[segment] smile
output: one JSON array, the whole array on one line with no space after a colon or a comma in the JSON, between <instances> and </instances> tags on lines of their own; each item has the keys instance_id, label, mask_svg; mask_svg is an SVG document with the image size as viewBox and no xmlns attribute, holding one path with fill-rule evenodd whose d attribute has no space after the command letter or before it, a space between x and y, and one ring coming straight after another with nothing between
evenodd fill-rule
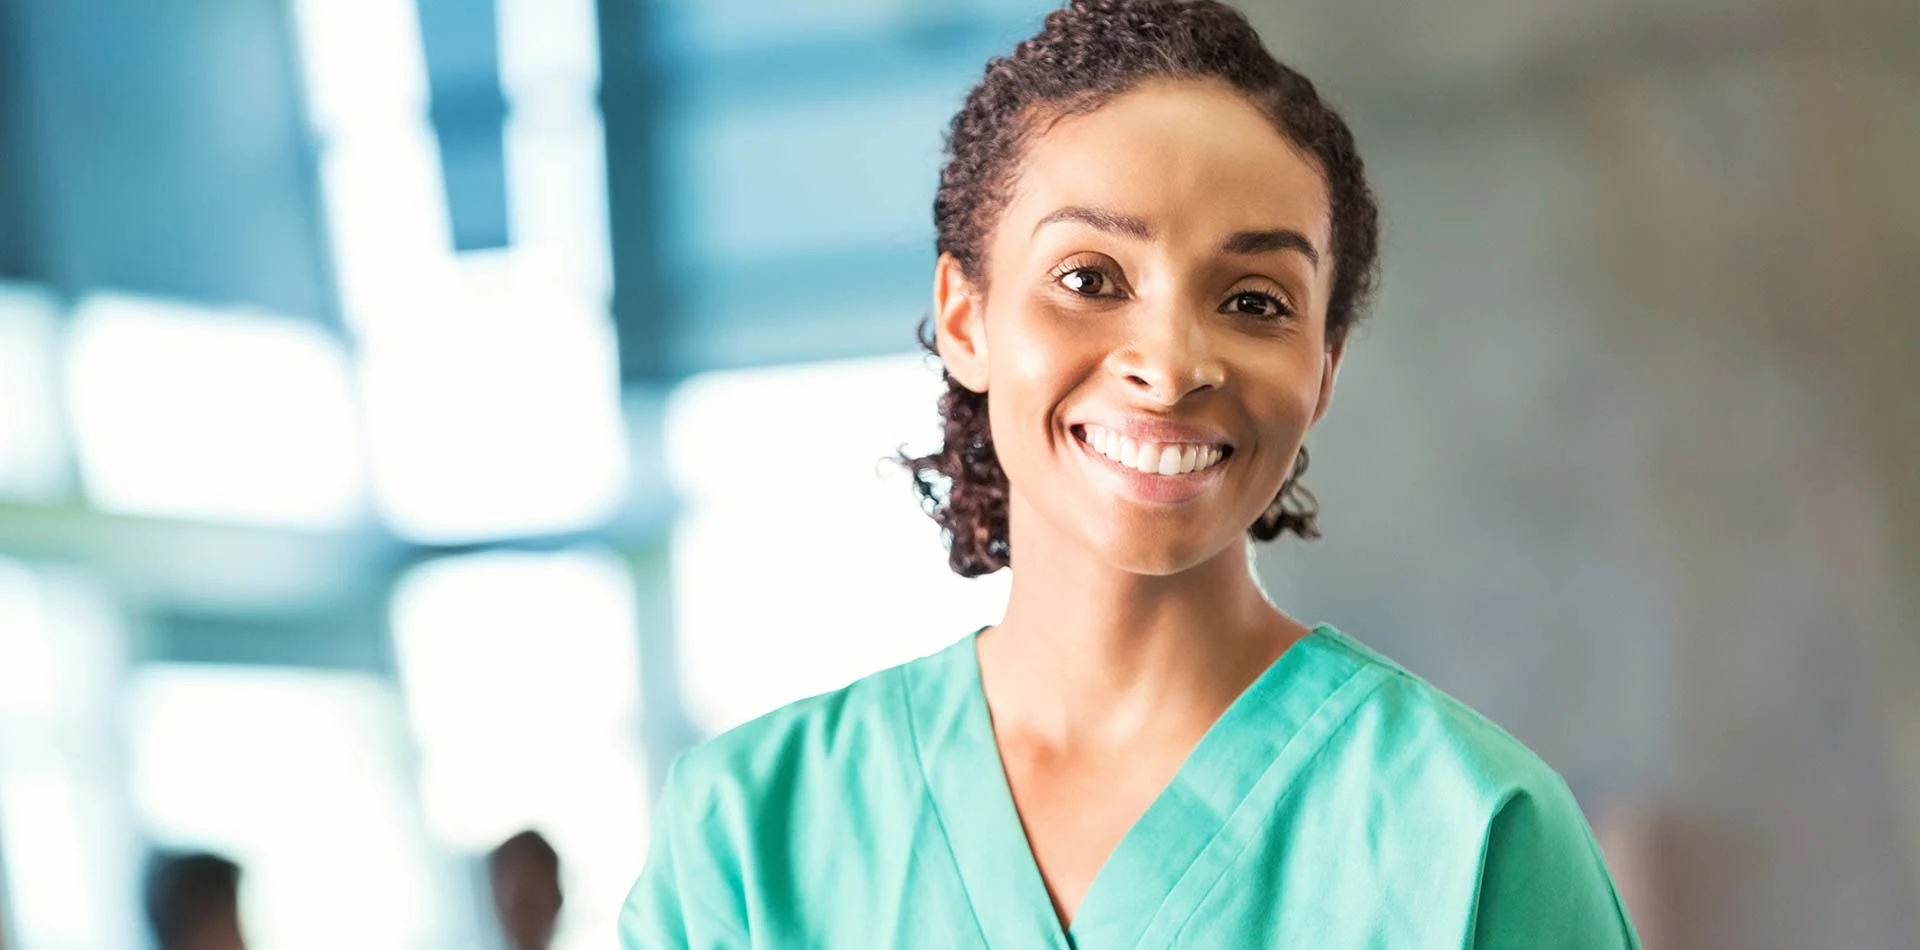
<instances>
[{"instance_id":1,"label":"smile","mask_svg":"<svg viewBox=\"0 0 1920 950\"><path fill-rule=\"evenodd\" d=\"M1088 424L1077 428L1076 434L1082 442L1102 456L1121 465L1144 473L1165 476L1185 475L1210 468L1222 462L1229 450L1225 445L1193 442L1139 442L1100 426Z\"/></svg>"},{"instance_id":2,"label":"smile","mask_svg":"<svg viewBox=\"0 0 1920 950\"><path fill-rule=\"evenodd\" d=\"M1224 465L1233 455L1233 448L1221 442L1142 441L1090 423L1070 426L1074 440L1103 474L1102 478L1123 494L1145 502L1172 503L1195 498L1217 483Z\"/></svg>"}]
</instances>

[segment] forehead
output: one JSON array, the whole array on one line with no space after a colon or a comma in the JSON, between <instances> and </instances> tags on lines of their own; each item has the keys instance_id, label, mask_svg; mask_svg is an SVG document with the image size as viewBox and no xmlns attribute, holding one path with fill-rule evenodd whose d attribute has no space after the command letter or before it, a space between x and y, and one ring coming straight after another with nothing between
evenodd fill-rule
<instances>
[{"instance_id":1,"label":"forehead","mask_svg":"<svg viewBox=\"0 0 1920 950\"><path fill-rule=\"evenodd\" d=\"M1223 82L1196 80L1152 80L1088 112L1043 125L1027 147L1001 227L1025 236L1040 217L1066 204L1091 207L1143 217L1171 241L1186 239L1214 241L1221 235L1248 229L1292 228L1308 236L1323 251L1329 246L1330 220L1328 190L1316 164L1293 145L1258 107Z\"/></svg>"}]
</instances>

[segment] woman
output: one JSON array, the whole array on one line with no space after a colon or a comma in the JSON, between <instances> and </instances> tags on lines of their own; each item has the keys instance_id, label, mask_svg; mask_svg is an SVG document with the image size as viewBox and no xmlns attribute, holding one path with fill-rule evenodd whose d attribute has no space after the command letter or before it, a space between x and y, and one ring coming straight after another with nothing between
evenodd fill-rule
<instances>
[{"instance_id":1,"label":"woman","mask_svg":"<svg viewBox=\"0 0 1920 950\"><path fill-rule=\"evenodd\" d=\"M1495 726L1330 626L1304 626L1268 602L1252 576L1246 537L1317 536L1303 438L1324 413L1376 269L1377 215L1350 132L1305 79L1273 60L1243 16L1216 2L1084 0L1049 16L1041 33L992 63L953 121L935 209L934 344L946 370L944 449L908 463L962 575L1014 570L1005 618L937 653L775 712L684 755L669 775L649 860L620 920L625 947L1166 948L1342 947L1611 948L1637 945L1586 823L1560 777Z\"/></svg>"}]
</instances>

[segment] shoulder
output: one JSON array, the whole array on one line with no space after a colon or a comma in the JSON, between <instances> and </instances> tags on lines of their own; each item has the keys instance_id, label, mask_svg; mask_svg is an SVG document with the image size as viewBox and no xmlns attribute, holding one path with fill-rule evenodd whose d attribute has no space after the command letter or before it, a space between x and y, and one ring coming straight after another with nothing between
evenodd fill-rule
<instances>
[{"instance_id":1,"label":"shoulder","mask_svg":"<svg viewBox=\"0 0 1920 950\"><path fill-rule=\"evenodd\" d=\"M666 793L681 799L681 807L708 811L717 806L752 805L772 798L790 803L813 788L831 784L846 792L845 783L888 781L911 764L911 743L904 702L907 677L943 661L952 648L870 674L840 689L795 701L720 734L683 753L673 764Z\"/></svg>"},{"instance_id":2,"label":"shoulder","mask_svg":"<svg viewBox=\"0 0 1920 950\"><path fill-rule=\"evenodd\" d=\"M1441 843L1472 868L1471 946L1477 950L1508 947L1633 948L1638 944L1589 826L1576 799L1561 776L1529 748L1480 713L1346 635L1331 631L1328 641L1356 662L1379 670L1378 685L1352 710L1348 747L1364 750L1358 763L1383 795L1373 818L1393 831L1419 835L1431 845Z\"/></svg>"},{"instance_id":3,"label":"shoulder","mask_svg":"<svg viewBox=\"0 0 1920 950\"><path fill-rule=\"evenodd\" d=\"M1531 749L1479 712L1347 634L1323 627L1324 641L1356 663L1378 671L1378 685L1355 707L1347 728L1369 740L1366 747L1384 759L1383 768L1414 768L1424 778L1418 787L1431 794L1452 796L1494 811L1515 797L1543 798L1572 804L1572 795L1562 777Z\"/></svg>"}]
</instances>

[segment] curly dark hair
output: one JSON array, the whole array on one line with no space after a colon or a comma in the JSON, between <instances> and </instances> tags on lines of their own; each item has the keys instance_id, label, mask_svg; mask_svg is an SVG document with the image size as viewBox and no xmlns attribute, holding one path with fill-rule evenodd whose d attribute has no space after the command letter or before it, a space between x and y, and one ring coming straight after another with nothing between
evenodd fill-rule
<instances>
[{"instance_id":1,"label":"curly dark hair","mask_svg":"<svg viewBox=\"0 0 1920 950\"><path fill-rule=\"evenodd\" d=\"M1048 15L1040 32L1016 46L1010 55L993 58L952 121L946 137L946 157L933 205L938 252L951 255L974 286L985 288L985 247L998 216L1007 205L1024 147L1038 130L1063 117L1088 113L1150 78L1223 80L1262 110L1287 138L1315 160L1329 188L1335 273L1327 311L1328 345L1342 340L1364 313L1378 276L1378 210L1351 132L1308 79L1273 58L1245 16L1218 0L1076 0ZM938 404L944 432L941 448L925 456L900 455L924 508L944 531L952 571L967 577L989 574L1011 563L1008 517L1009 483L995 453L985 394L971 391L943 372L946 388ZM1317 500L1300 482L1309 462L1304 447L1274 502L1248 530L1253 539L1268 541L1290 532L1307 539L1319 538ZM926 321L919 334L922 345L937 354Z\"/></svg>"}]
</instances>

